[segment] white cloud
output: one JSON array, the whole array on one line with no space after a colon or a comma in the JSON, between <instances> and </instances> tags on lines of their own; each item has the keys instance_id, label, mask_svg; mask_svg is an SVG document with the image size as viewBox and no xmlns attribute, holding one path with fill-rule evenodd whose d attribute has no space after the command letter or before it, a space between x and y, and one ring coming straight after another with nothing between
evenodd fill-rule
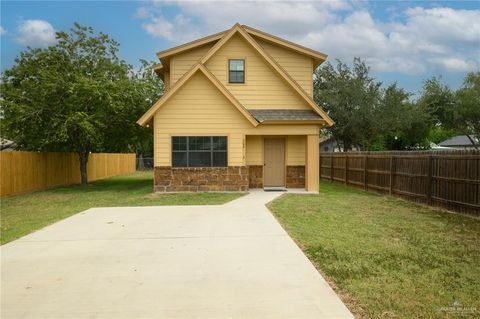
<instances>
[{"instance_id":1,"label":"white cloud","mask_svg":"<svg viewBox=\"0 0 480 319\"><path fill-rule=\"evenodd\" d=\"M162 16L152 18L150 22L149 23L145 23L143 24L143 28L151 35L155 37L169 39L171 42L172 38L172 32L174 29L174 25Z\"/></svg>"},{"instance_id":2,"label":"white cloud","mask_svg":"<svg viewBox=\"0 0 480 319\"><path fill-rule=\"evenodd\" d=\"M1 25L0 28L0 36L5 35L7 32Z\"/></svg>"},{"instance_id":3,"label":"white cloud","mask_svg":"<svg viewBox=\"0 0 480 319\"><path fill-rule=\"evenodd\" d=\"M434 58L430 59L430 62L439 66L449 71L454 72L463 72L475 69L477 69L480 67L480 63L470 60L469 61L459 58L451 57L453 58Z\"/></svg>"},{"instance_id":4,"label":"white cloud","mask_svg":"<svg viewBox=\"0 0 480 319\"><path fill-rule=\"evenodd\" d=\"M154 37L160 38L164 38L174 43L187 42L201 35L196 30L190 20L190 19L179 13L172 21L167 19L161 15L150 19L149 22L143 23L142 26L146 31L148 33Z\"/></svg>"},{"instance_id":5,"label":"white cloud","mask_svg":"<svg viewBox=\"0 0 480 319\"><path fill-rule=\"evenodd\" d=\"M150 8L144 7L138 7L136 11L134 17L137 18L142 19L146 19L152 17L152 15L149 9Z\"/></svg>"},{"instance_id":6,"label":"white cloud","mask_svg":"<svg viewBox=\"0 0 480 319\"><path fill-rule=\"evenodd\" d=\"M436 42L439 41L449 41L469 43L475 42L478 46L480 39L480 25L478 20L480 17L480 10L456 10L449 8L438 8L426 9L419 7L407 9L405 13L408 18L408 21L405 26L411 35L417 35L428 41Z\"/></svg>"},{"instance_id":7,"label":"white cloud","mask_svg":"<svg viewBox=\"0 0 480 319\"><path fill-rule=\"evenodd\" d=\"M430 69L439 69L450 72L462 72L480 68L480 10L458 10L440 7L427 9L421 7L409 8L403 11L389 11L395 21L387 23L375 20L369 10L369 4L362 1L351 1L291 2L246 1L242 2L157 2L146 8L151 17L142 25L148 33L155 37L167 39L174 45L229 28L237 21L318 50L327 53L331 59L338 58L349 61L358 56L366 60L376 72L399 72L407 74L421 74ZM173 18L167 17L163 12L166 6L175 6L179 13Z\"/></svg>"},{"instance_id":8,"label":"white cloud","mask_svg":"<svg viewBox=\"0 0 480 319\"><path fill-rule=\"evenodd\" d=\"M44 20L24 20L19 23L17 30L18 35L16 41L22 45L26 46L37 47L45 47L54 44L56 41L55 35L55 31L52 25L48 22Z\"/></svg>"}]
</instances>

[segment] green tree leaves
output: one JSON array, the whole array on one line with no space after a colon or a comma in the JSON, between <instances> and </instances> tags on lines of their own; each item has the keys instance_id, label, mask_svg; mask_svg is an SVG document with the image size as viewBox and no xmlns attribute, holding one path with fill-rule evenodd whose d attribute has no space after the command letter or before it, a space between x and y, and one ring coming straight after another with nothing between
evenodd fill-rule
<instances>
[{"instance_id":1,"label":"green tree leaves","mask_svg":"<svg viewBox=\"0 0 480 319\"><path fill-rule=\"evenodd\" d=\"M1 89L2 135L15 141L21 149L37 151L62 151L77 152L82 165L82 183L87 183L85 168L89 153L103 151L113 152L136 151L139 146L139 140L147 136L146 143L151 143L151 138L135 122L164 91L160 79L154 77L146 62L142 61L142 70L136 71L118 56L119 44L104 33L95 33L93 29L76 24L69 32L57 32L57 44L44 49L28 49L20 54L12 68L5 71L2 75ZM142 145L144 150L152 146Z\"/></svg>"},{"instance_id":2,"label":"green tree leaves","mask_svg":"<svg viewBox=\"0 0 480 319\"><path fill-rule=\"evenodd\" d=\"M421 149L430 148L430 142L437 143L456 134L467 134L480 135L480 72L469 73L465 79L463 87L456 92L441 82L439 78L432 78L425 81L420 98L416 101L412 101L412 94L399 87L395 83L385 88L369 74L369 69L365 62L355 58L351 67L339 60L334 67L330 62L316 70L314 78L314 97L317 103L322 105L336 123L333 127L328 129L327 133L332 135L344 150L348 150L353 146L358 146L363 150L390 150Z\"/></svg>"},{"instance_id":3,"label":"green tree leaves","mask_svg":"<svg viewBox=\"0 0 480 319\"><path fill-rule=\"evenodd\" d=\"M456 102L457 106L455 112L455 126L461 131L466 134L472 134L478 138L480 138L480 71L468 73L461 88L456 93Z\"/></svg>"},{"instance_id":4,"label":"green tree leaves","mask_svg":"<svg viewBox=\"0 0 480 319\"><path fill-rule=\"evenodd\" d=\"M353 67L349 68L345 63L337 60L336 68L329 62L323 67L316 70L314 78L314 97L317 103L326 110L336 123L330 130L334 138L341 144L343 148L348 150L351 146L358 145L371 145L375 137L379 132L375 120L374 114L380 102L380 89L381 83L377 83L373 78L369 76L369 70L365 63L359 59L355 59Z\"/></svg>"},{"instance_id":5,"label":"green tree leaves","mask_svg":"<svg viewBox=\"0 0 480 319\"><path fill-rule=\"evenodd\" d=\"M433 78L425 81L420 99L418 100L418 104L427 109L431 117L431 124L429 138L432 142L436 143L456 135L469 135L473 145L475 140L470 135L480 137L480 71L468 73L465 78L462 87L456 91L451 90L447 85L443 84L439 78Z\"/></svg>"}]
</instances>

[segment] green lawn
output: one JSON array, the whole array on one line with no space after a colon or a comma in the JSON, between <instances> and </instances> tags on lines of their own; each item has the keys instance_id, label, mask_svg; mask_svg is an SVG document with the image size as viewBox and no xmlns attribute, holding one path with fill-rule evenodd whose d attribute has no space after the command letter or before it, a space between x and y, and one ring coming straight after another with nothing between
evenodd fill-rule
<instances>
[{"instance_id":1,"label":"green lawn","mask_svg":"<svg viewBox=\"0 0 480 319\"><path fill-rule=\"evenodd\" d=\"M429 208L391 197L378 195L322 181L319 195L286 195L270 203L270 208L289 233L294 238L317 268L326 276L349 307L358 317L379 318L478 318L480 314L480 220ZM455 301L457 309L452 309Z\"/></svg>"},{"instance_id":2,"label":"green lawn","mask_svg":"<svg viewBox=\"0 0 480 319\"><path fill-rule=\"evenodd\" d=\"M166 205L198 205L221 204L239 197L242 193L189 193L167 194L153 194L153 172L138 172L133 174L119 177L110 178L92 183L85 187L79 186L62 187L28 194L9 197L1 199L1 243L3 244L62 219L92 207L119 206L143 206Z\"/></svg>"}]
</instances>

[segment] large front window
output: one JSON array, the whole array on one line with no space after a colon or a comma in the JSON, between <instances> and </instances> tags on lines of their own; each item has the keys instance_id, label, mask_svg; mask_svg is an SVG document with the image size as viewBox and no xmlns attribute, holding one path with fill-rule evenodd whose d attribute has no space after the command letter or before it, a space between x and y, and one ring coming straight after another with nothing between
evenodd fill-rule
<instances>
[{"instance_id":1,"label":"large front window","mask_svg":"<svg viewBox=\"0 0 480 319\"><path fill-rule=\"evenodd\" d=\"M227 136L176 136L172 138L172 167L227 167Z\"/></svg>"}]
</instances>

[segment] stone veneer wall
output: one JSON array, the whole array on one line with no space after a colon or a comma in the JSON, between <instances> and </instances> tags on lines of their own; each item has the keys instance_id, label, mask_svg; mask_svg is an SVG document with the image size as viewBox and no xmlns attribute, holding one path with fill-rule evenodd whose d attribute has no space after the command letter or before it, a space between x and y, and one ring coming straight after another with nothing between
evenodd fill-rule
<instances>
[{"instance_id":1,"label":"stone veneer wall","mask_svg":"<svg viewBox=\"0 0 480 319\"><path fill-rule=\"evenodd\" d=\"M249 173L248 167L244 166L214 167L203 167L173 168L168 166L154 167L154 192L179 192L186 191L190 192L205 191L248 191L249 181Z\"/></svg>"},{"instance_id":2,"label":"stone veneer wall","mask_svg":"<svg viewBox=\"0 0 480 319\"><path fill-rule=\"evenodd\" d=\"M250 165L249 168L249 188L263 188L263 166L261 165Z\"/></svg>"},{"instance_id":3,"label":"stone veneer wall","mask_svg":"<svg viewBox=\"0 0 480 319\"><path fill-rule=\"evenodd\" d=\"M305 188L305 166L301 165L297 165L299 166L287 166L286 175L286 187L289 188Z\"/></svg>"}]
</instances>

